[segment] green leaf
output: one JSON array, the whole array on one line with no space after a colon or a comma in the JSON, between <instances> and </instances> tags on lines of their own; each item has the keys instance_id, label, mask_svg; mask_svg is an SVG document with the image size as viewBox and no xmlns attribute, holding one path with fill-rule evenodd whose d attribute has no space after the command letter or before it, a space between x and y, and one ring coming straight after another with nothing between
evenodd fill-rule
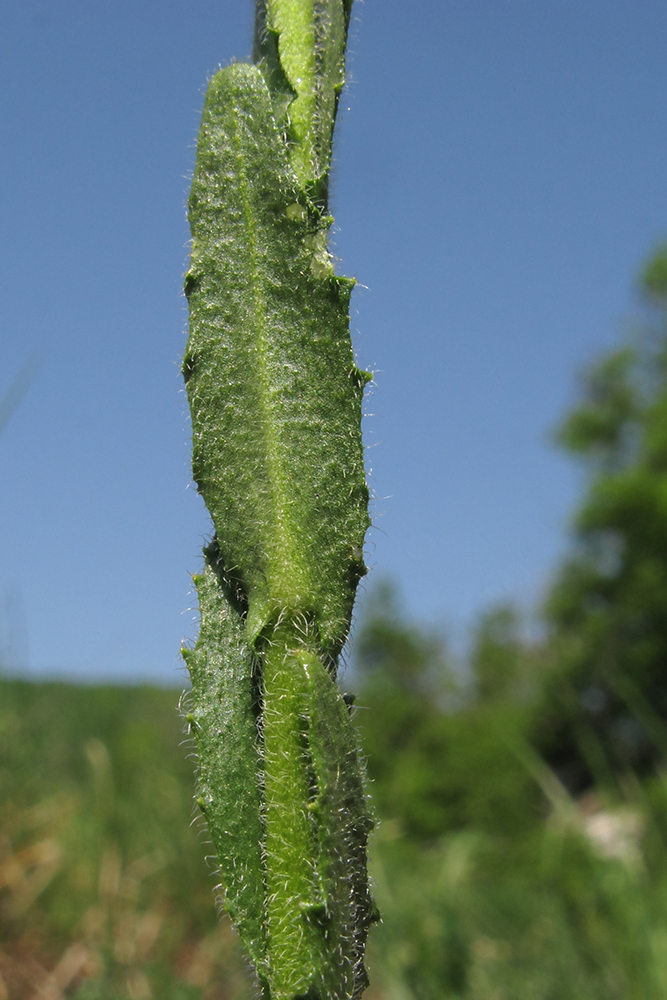
<instances>
[{"instance_id":1,"label":"green leaf","mask_svg":"<svg viewBox=\"0 0 667 1000\"><path fill-rule=\"evenodd\" d=\"M339 962L343 963L346 988L353 997L359 996L368 983L363 958L368 928L379 916L370 895L366 867L366 850L368 835L373 826L363 786L357 734L350 717L350 710L329 675L317 658L313 657L303 663L308 676L309 700L309 751L315 778L314 793L310 807L317 817L319 872L323 886L329 938L339 942Z\"/></svg>"},{"instance_id":2,"label":"green leaf","mask_svg":"<svg viewBox=\"0 0 667 1000\"><path fill-rule=\"evenodd\" d=\"M199 637L194 649L185 649L183 653L192 681L192 705L187 717L196 744L198 757L198 804L206 820L221 862L225 907L236 926L258 972L262 976L265 955L263 863L261 854L263 835L259 776L261 764L257 727L258 694L252 654L245 641L243 620L224 595L215 568L216 549L212 547L203 573L194 578L198 593L201 620Z\"/></svg>"},{"instance_id":3,"label":"green leaf","mask_svg":"<svg viewBox=\"0 0 667 1000\"><path fill-rule=\"evenodd\" d=\"M323 654L335 659L346 640L357 581L364 572L362 550L369 519L360 430L362 392L369 377L355 366L348 329L349 296L354 282L334 275L326 250L326 225L294 180L283 140L275 126L268 89L258 68L237 64L215 74L207 91L189 207L193 239L191 263L186 282L191 314L191 330L184 365L193 426L193 473L213 519L225 574L240 587L248 601L247 633L250 646L284 614L302 614L316 624Z\"/></svg>"},{"instance_id":4,"label":"green leaf","mask_svg":"<svg viewBox=\"0 0 667 1000\"><path fill-rule=\"evenodd\" d=\"M269 87L277 99L276 108L280 117L284 116L291 145L290 154L292 168L301 187L316 194L324 189L330 168L334 124L338 99L345 82L345 53L351 4L348 0L263 0L258 4L255 49L256 60L265 73Z\"/></svg>"}]
</instances>

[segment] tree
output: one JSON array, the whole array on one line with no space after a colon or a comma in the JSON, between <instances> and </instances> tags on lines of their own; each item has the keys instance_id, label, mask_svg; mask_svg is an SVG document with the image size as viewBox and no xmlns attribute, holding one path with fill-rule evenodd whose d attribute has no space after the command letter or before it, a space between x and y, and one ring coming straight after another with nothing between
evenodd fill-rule
<instances>
[{"instance_id":1,"label":"tree","mask_svg":"<svg viewBox=\"0 0 667 1000\"><path fill-rule=\"evenodd\" d=\"M395 824L399 833L421 845L454 830L473 829L511 837L524 832L543 812L542 794L522 758L531 701L525 679L531 672L530 654L518 640L515 616L505 607L484 616L476 631L468 664L457 663L438 634L404 619L394 591L387 585L377 589L374 601L367 610L356 644L356 664L359 676L358 721L372 785L373 799L381 817Z\"/></svg>"},{"instance_id":2,"label":"tree","mask_svg":"<svg viewBox=\"0 0 667 1000\"><path fill-rule=\"evenodd\" d=\"M546 606L549 651L554 664L534 726L535 743L572 791L579 792L595 782L616 783L629 768L645 774L664 758L667 747L667 444L667 248L658 249L641 276L640 290L650 322L633 343L609 354L589 370L583 381L583 399L564 422L557 436L561 446L584 463L588 476L586 495L575 517L575 548L558 573Z\"/></svg>"}]
</instances>

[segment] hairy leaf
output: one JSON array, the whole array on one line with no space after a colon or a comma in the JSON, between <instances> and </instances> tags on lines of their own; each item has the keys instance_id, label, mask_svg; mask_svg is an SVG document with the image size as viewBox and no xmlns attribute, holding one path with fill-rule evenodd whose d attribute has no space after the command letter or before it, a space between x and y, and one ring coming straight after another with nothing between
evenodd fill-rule
<instances>
[{"instance_id":1,"label":"hairy leaf","mask_svg":"<svg viewBox=\"0 0 667 1000\"><path fill-rule=\"evenodd\" d=\"M261 785L259 778L261 767L256 721L257 695L251 652L245 642L243 620L225 598L212 562L216 556L214 549L202 573L194 578L198 593L201 622L196 648L183 651L192 682L192 706L187 717L198 752L198 803L206 820L220 859L224 893L223 902L238 930L260 975L265 959L264 900L262 860Z\"/></svg>"},{"instance_id":2,"label":"hairy leaf","mask_svg":"<svg viewBox=\"0 0 667 1000\"><path fill-rule=\"evenodd\" d=\"M334 124L338 99L345 82L345 52L351 5L350 0L261 0L257 7L255 56L277 98L276 109L287 125L291 145L290 156L293 169L300 186L317 194L323 192L330 167Z\"/></svg>"},{"instance_id":3,"label":"hairy leaf","mask_svg":"<svg viewBox=\"0 0 667 1000\"><path fill-rule=\"evenodd\" d=\"M354 364L348 329L349 295L354 282L334 275L326 251L326 225L295 182L283 141L275 126L269 94L262 73L253 66L235 65L216 73L207 92L189 206L193 240L191 263L186 280L192 325L184 366L192 416L194 476L213 519L225 574L239 588L248 604L247 637L251 645L284 613L301 613L317 625L323 651L334 659L346 639L357 581L364 572L362 553L368 517L360 428L362 388L369 377Z\"/></svg>"}]
</instances>

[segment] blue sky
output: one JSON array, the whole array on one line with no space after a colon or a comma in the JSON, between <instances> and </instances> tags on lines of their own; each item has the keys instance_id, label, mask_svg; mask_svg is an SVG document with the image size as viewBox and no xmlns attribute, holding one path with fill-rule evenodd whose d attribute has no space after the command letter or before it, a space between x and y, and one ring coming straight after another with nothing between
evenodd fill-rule
<instances>
[{"instance_id":1,"label":"blue sky","mask_svg":"<svg viewBox=\"0 0 667 1000\"><path fill-rule=\"evenodd\" d=\"M575 396L575 374L632 325L634 276L656 241L667 234L667 8L657 0L559 0L411 0L356 0L349 65L351 82L341 105L333 178L334 239L341 270L361 282L353 301L353 336L359 362L377 373L364 424L376 523L369 536L370 584L388 574L400 582L408 609L459 636L484 608L504 598L535 607L567 542L568 520L581 487L579 474L550 444L550 432ZM208 517L189 482L188 423L179 370L188 320L181 285L187 257L185 205L205 80L219 65L250 54L252 1L25 0L3 6L0 39L0 233L0 392L8 387L26 359L38 354L42 366L0 439L0 653L11 668L30 674L182 682L178 644L195 630L189 574L197 569Z\"/></svg>"}]
</instances>

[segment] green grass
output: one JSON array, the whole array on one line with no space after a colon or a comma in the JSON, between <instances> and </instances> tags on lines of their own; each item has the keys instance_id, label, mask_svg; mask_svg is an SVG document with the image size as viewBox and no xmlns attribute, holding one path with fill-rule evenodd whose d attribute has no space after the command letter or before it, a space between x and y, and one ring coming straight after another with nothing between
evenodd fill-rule
<instances>
[{"instance_id":1,"label":"green grass","mask_svg":"<svg viewBox=\"0 0 667 1000\"><path fill-rule=\"evenodd\" d=\"M33 997L55 968L54 996L74 995L81 1000L159 997L163 1000L240 997L248 994L249 982L240 949L226 921L218 925L213 901L214 865L206 862L207 836L199 821L193 822L193 767L177 710L178 692L146 687L95 687L2 680L0 684L0 971L0 992L12 998Z\"/></svg>"},{"instance_id":2,"label":"green grass","mask_svg":"<svg viewBox=\"0 0 667 1000\"><path fill-rule=\"evenodd\" d=\"M0 996L8 1000L73 997L77 1000L244 1000L254 989L236 938L226 920L218 923L213 902L214 866L205 862L207 834L192 816L193 768L176 708L178 693L146 687L95 687L0 680ZM478 788L467 818L460 810L442 835L414 835L414 800L401 816L401 798L392 798L390 777L376 777L376 798L387 807L373 846L372 869L384 923L371 934L369 1000L664 1000L667 993L667 784L661 776L640 783L628 777L623 796L612 800L597 792L578 804L552 786L550 806L521 820L520 811L492 813L498 793L492 767L488 808L482 809L483 783L480 769L470 766ZM483 717L465 726L466 712L441 717L442 733L436 738L430 728L421 764L437 769L454 754L452 741L461 745L460 769L466 759L465 731L477 745ZM516 781L523 788L527 776L517 770ZM547 770L535 775L548 787ZM399 778L403 750L396 749ZM373 710L380 727L380 703Z\"/></svg>"},{"instance_id":3,"label":"green grass","mask_svg":"<svg viewBox=\"0 0 667 1000\"><path fill-rule=\"evenodd\" d=\"M608 857L583 835L578 814L552 821L537 834L517 845L469 832L453 834L421 852L391 838L377 845L373 870L385 920L374 941L375 959L371 966L390 1000L434 1000L438 998L476 1000L662 1000L667 994L667 882L662 841L654 858L635 850L631 840L625 856Z\"/></svg>"}]
</instances>

